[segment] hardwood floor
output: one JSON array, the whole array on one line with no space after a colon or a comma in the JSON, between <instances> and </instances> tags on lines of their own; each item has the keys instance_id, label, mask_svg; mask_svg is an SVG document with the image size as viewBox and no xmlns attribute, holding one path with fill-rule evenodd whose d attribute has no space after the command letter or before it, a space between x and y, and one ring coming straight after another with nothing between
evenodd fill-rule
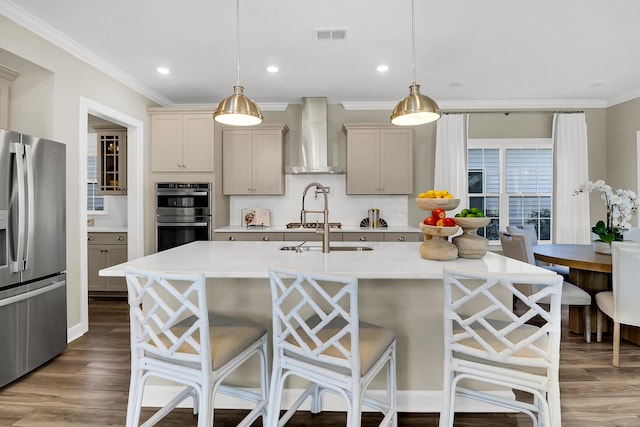
<instances>
[{"instance_id":1,"label":"hardwood floor","mask_svg":"<svg viewBox=\"0 0 640 427\"><path fill-rule=\"evenodd\" d=\"M125 300L91 299L89 307L90 315L90 332L73 342L63 354L34 372L0 390L0 426L45 426L50 427L67 426L123 426L125 422L129 376L129 337L127 305ZM621 367L616 369L611 366L612 351L610 335L605 335L602 343L585 343L582 336L570 334L564 328L563 332L560 375L563 417L563 425L574 427L609 426L640 426L640 347L623 341L621 348ZM521 415L500 414L461 414L456 416L456 426L531 426L529 419ZM299 413L287 426L345 426L345 413L334 413L315 414ZM399 426L438 426L438 414L411 414L399 414ZM158 426L196 426L196 419L189 410L177 410ZM216 410L215 426L235 426L242 417L244 411ZM364 415L363 427L375 426L380 420L380 415L368 413Z\"/></svg>"}]
</instances>

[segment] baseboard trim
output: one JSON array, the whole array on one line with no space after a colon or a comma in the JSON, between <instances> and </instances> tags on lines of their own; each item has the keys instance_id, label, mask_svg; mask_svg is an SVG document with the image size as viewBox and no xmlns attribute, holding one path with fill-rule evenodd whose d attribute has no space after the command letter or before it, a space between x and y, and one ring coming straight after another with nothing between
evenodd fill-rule
<instances>
[{"instance_id":1,"label":"baseboard trim","mask_svg":"<svg viewBox=\"0 0 640 427\"><path fill-rule=\"evenodd\" d=\"M398 390L397 395L398 412L407 412L439 413L441 404L441 391L425 390L414 391L410 390ZM143 407L161 407L178 394L183 388L179 386L153 385L148 385L143 400ZM458 398L456 405L456 412L513 412L504 408L489 404L465 398ZM251 409L250 403L218 393L215 400L215 407L222 409ZM330 393L326 393L323 399L323 409L327 411L346 411L345 401L340 397ZM284 394L282 407L287 408L293 403L303 390L297 389L287 389ZM505 398L515 398L514 393L496 391L491 394ZM385 394L384 390L373 390L369 394L382 398ZM191 399L187 399L179 407L192 407L193 403ZM310 410L309 399L301 408L301 410ZM369 411L370 408L363 407L363 411ZM251 390L257 392L259 390Z\"/></svg>"},{"instance_id":2,"label":"baseboard trim","mask_svg":"<svg viewBox=\"0 0 640 427\"><path fill-rule=\"evenodd\" d=\"M77 324L71 327L67 328L67 342L69 343L79 338L84 335L87 331L87 328L80 323Z\"/></svg>"}]
</instances>

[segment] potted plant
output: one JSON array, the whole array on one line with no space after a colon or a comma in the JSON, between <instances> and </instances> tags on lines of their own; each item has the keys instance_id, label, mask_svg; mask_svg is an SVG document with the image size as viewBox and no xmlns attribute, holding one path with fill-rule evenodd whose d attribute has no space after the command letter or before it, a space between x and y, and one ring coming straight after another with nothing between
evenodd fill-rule
<instances>
[{"instance_id":1,"label":"potted plant","mask_svg":"<svg viewBox=\"0 0 640 427\"><path fill-rule=\"evenodd\" d=\"M640 200L634 191L626 189L620 189L613 191L611 186L607 185L604 180L597 180L596 182L588 181L580 186L574 194L579 194L585 192L599 191L602 193L601 197L605 204L606 210L606 222L600 219L590 230L599 238L594 241L594 248L596 252L611 254L611 250L610 246L613 241L623 241L623 232L631 227L630 221L637 212Z\"/></svg>"}]
</instances>

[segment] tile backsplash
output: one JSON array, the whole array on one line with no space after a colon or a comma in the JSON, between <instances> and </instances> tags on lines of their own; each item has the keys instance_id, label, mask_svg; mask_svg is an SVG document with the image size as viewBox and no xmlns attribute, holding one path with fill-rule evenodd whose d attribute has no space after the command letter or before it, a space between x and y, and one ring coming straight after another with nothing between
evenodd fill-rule
<instances>
[{"instance_id":1,"label":"tile backsplash","mask_svg":"<svg viewBox=\"0 0 640 427\"><path fill-rule=\"evenodd\" d=\"M241 209L246 208L263 208L271 210L271 226L283 226L290 222L299 222L302 203L302 195L305 188L310 182L317 182L331 189L328 198L329 222L341 222L343 226L358 226L361 220L367 217L369 209L376 208L380 210L380 217L385 220L389 226L407 226L408 218L408 196L404 195L383 196L369 195L346 195L346 174L321 174L317 175L285 175L286 194L282 196L230 196L230 226L241 226ZM310 188L305 198L305 210L323 210L323 197L321 193L316 196L315 189ZM321 215L307 214L307 221L323 220Z\"/></svg>"}]
</instances>

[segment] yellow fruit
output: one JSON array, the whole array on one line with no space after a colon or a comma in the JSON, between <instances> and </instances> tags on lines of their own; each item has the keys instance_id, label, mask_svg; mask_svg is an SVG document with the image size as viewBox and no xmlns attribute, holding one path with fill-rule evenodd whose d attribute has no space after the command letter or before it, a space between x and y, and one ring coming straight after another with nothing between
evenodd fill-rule
<instances>
[{"instance_id":1,"label":"yellow fruit","mask_svg":"<svg viewBox=\"0 0 640 427\"><path fill-rule=\"evenodd\" d=\"M418 194L418 198L425 198L427 197L426 193L423 192Z\"/></svg>"},{"instance_id":2,"label":"yellow fruit","mask_svg":"<svg viewBox=\"0 0 640 427\"><path fill-rule=\"evenodd\" d=\"M450 194L448 194L443 197L445 198L449 198L451 199L455 197Z\"/></svg>"},{"instance_id":3,"label":"yellow fruit","mask_svg":"<svg viewBox=\"0 0 640 427\"><path fill-rule=\"evenodd\" d=\"M425 197L430 198L434 198L436 197L436 193L435 190L429 190L424 194L426 194Z\"/></svg>"}]
</instances>

